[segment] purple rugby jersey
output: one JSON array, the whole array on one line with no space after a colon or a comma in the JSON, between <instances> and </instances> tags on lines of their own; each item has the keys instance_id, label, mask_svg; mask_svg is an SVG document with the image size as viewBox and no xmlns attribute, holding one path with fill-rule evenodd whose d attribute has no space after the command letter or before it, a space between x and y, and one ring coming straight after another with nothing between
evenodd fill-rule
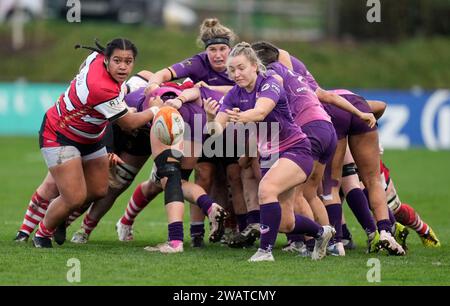
<instances>
[{"instance_id":1,"label":"purple rugby jersey","mask_svg":"<svg viewBox=\"0 0 450 306\"><path fill-rule=\"evenodd\" d=\"M317 82L311 73L307 69L305 64L295 57L291 55L292 56L290 56L293 67L293 71L296 73L300 74L306 81L306 82L314 92L315 91L319 86Z\"/></svg>"},{"instance_id":2,"label":"purple rugby jersey","mask_svg":"<svg viewBox=\"0 0 450 306\"><path fill-rule=\"evenodd\" d=\"M282 77L283 81L283 86L287 94L289 104L295 123L301 126L313 121L320 120L326 121L331 123L331 118L326 112L316 95L307 84L302 76L290 70L279 62L273 62L266 68L270 69L267 73L275 73Z\"/></svg>"},{"instance_id":3,"label":"purple rugby jersey","mask_svg":"<svg viewBox=\"0 0 450 306\"><path fill-rule=\"evenodd\" d=\"M262 122L268 123L267 129L268 132L267 139L258 139L260 152L263 154L271 154L284 151L307 137L294 122L289 107L285 91L274 77L270 76L264 76L259 74L257 78L254 90L249 93L243 88L235 85L227 95L223 99L219 112L224 112L228 109L238 108L243 112L254 108L258 98L268 98L274 101L276 104L274 108L266 117ZM271 143L271 122L279 123L278 130L279 128L278 144Z\"/></svg>"},{"instance_id":4,"label":"purple rugby jersey","mask_svg":"<svg viewBox=\"0 0 450 306\"><path fill-rule=\"evenodd\" d=\"M231 80L230 80L226 71L218 72L212 68L205 51L196 55L191 58L183 60L183 61L173 65L171 67L176 73L178 78L184 78L189 77L195 83L202 81L206 82L207 84L216 86L229 85L233 86L235 83Z\"/></svg>"},{"instance_id":5,"label":"purple rugby jersey","mask_svg":"<svg viewBox=\"0 0 450 306\"><path fill-rule=\"evenodd\" d=\"M144 93L145 87L142 87L138 89L126 95L125 95L124 99L126 103L129 107L133 107L136 108L137 112L140 112L144 110L144 108L143 103L145 99L145 97Z\"/></svg>"}]
</instances>

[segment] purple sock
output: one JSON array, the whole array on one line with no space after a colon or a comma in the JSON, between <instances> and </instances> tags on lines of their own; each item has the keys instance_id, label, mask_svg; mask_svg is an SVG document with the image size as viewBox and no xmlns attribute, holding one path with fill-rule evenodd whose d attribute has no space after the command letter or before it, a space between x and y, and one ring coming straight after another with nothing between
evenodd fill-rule
<instances>
[{"instance_id":1,"label":"purple sock","mask_svg":"<svg viewBox=\"0 0 450 306\"><path fill-rule=\"evenodd\" d=\"M206 216L208 215L208 211L214 202L207 194L204 194L197 199L196 204L200 207L202 211Z\"/></svg>"},{"instance_id":2,"label":"purple sock","mask_svg":"<svg viewBox=\"0 0 450 306\"><path fill-rule=\"evenodd\" d=\"M258 223L260 223L260 210L258 209L256 210L254 210L247 212L247 224Z\"/></svg>"},{"instance_id":3,"label":"purple sock","mask_svg":"<svg viewBox=\"0 0 450 306\"><path fill-rule=\"evenodd\" d=\"M295 225L293 230L290 234L306 234L309 236L317 238L321 236L323 231L323 228L319 224L312 220L306 217L299 215L295 214Z\"/></svg>"},{"instance_id":4,"label":"purple sock","mask_svg":"<svg viewBox=\"0 0 450 306\"><path fill-rule=\"evenodd\" d=\"M310 239L305 241L305 245L307 246L308 250L312 251L314 249L315 243L315 239Z\"/></svg>"},{"instance_id":5,"label":"purple sock","mask_svg":"<svg viewBox=\"0 0 450 306\"><path fill-rule=\"evenodd\" d=\"M247 224L247 215L249 214L236 214L237 223L238 223L239 232L241 232L246 228Z\"/></svg>"},{"instance_id":6,"label":"purple sock","mask_svg":"<svg viewBox=\"0 0 450 306\"><path fill-rule=\"evenodd\" d=\"M355 188L348 193L346 199L348 205L357 219L360 224L367 234L372 233L376 231L376 225L374 219L370 210L369 205L368 199L363 191L359 188Z\"/></svg>"},{"instance_id":7,"label":"purple sock","mask_svg":"<svg viewBox=\"0 0 450 306\"><path fill-rule=\"evenodd\" d=\"M276 241L277 236L281 220L281 208L279 202L275 202L266 204L260 206L260 217L261 221L260 228L261 233L260 238L260 249L267 250L271 251Z\"/></svg>"},{"instance_id":8,"label":"purple sock","mask_svg":"<svg viewBox=\"0 0 450 306\"><path fill-rule=\"evenodd\" d=\"M336 232L334 239L335 242L340 242L342 238L342 205L340 204L330 204L332 205L327 205L326 208L328 214L329 220L331 225L335 228Z\"/></svg>"},{"instance_id":9,"label":"purple sock","mask_svg":"<svg viewBox=\"0 0 450 306\"><path fill-rule=\"evenodd\" d=\"M301 234L297 234L287 233L286 235L288 242L297 242L301 241L303 242L305 241L304 237L305 236Z\"/></svg>"},{"instance_id":10,"label":"purple sock","mask_svg":"<svg viewBox=\"0 0 450 306\"><path fill-rule=\"evenodd\" d=\"M343 234L342 238L345 239L349 240L353 237L352 236L347 226L347 224L342 224L342 234Z\"/></svg>"},{"instance_id":11,"label":"purple sock","mask_svg":"<svg viewBox=\"0 0 450 306\"><path fill-rule=\"evenodd\" d=\"M377 222L377 226L379 231L381 232L383 230L389 233L391 233L392 224L391 223L389 219L385 219Z\"/></svg>"},{"instance_id":12,"label":"purple sock","mask_svg":"<svg viewBox=\"0 0 450 306\"><path fill-rule=\"evenodd\" d=\"M183 241L184 236L183 231L183 223L180 221L176 222L174 222L169 224L168 227L168 240L170 241L174 240Z\"/></svg>"},{"instance_id":13,"label":"purple sock","mask_svg":"<svg viewBox=\"0 0 450 306\"><path fill-rule=\"evenodd\" d=\"M198 236L204 236L205 231L204 224L203 222L194 222L190 224L190 233L191 237Z\"/></svg>"}]
</instances>

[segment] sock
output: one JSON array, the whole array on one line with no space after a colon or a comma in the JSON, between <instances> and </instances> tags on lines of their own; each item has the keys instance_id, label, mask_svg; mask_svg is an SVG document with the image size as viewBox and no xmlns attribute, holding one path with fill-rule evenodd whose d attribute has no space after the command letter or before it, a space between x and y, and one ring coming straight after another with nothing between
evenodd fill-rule
<instances>
[{"instance_id":1,"label":"sock","mask_svg":"<svg viewBox=\"0 0 450 306\"><path fill-rule=\"evenodd\" d=\"M136 188L133 194L128 203L125 213L121 219L121 223L127 225L133 225L135 219L140 212L148 205L149 201L145 196L142 191L141 184L139 184Z\"/></svg>"},{"instance_id":2,"label":"sock","mask_svg":"<svg viewBox=\"0 0 450 306\"><path fill-rule=\"evenodd\" d=\"M340 242L342 238L342 205L337 203L335 204L327 205L326 208L331 226L335 227L336 232L335 236L333 240L335 242Z\"/></svg>"},{"instance_id":3,"label":"sock","mask_svg":"<svg viewBox=\"0 0 450 306\"><path fill-rule=\"evenodd\" d=\"M360 224L366 233L367 235L376 231L376 225L369 206L368 198L363 191L359 188L355 188L348 193L346 199L348 205L357 219Z\"/></svg>"},{"instance_id":4,"label":"sock","mask_svg":"<svg viewBox=\"0 0 450 306\"><path fill-rule=\"evenodd\" d=\"M304 236L303 234L299 234L287 233L286 235L288 242L289 243L296 242L300 242L300 241L304 242Z\"/></svg>"},{"instance_id":5,"label":"sock","mask_svg":"<svg viewBox=\"0 0 450 306\"><path fill-rule=\"evenodd\" d=\"M204 194L197 199L196 204L200 207L204 214L208 216L209 211L211 207L214 202L207 194Z\"/></svg>"},{"instance_id":6,"label":"sock","mask_svg":"<svg viewBox=\"0 0 450 306\"><path fill-rule=\"evenodd\" d=\"M42 220L39 224L39 227L35 235L37 237L48 238L50 239L53 235L56 230L56 228L54 229L47 229Z\"/></svg>"},{"instance_id":7,"label":"sock","mask_svg":"<svg viewBox=\"0 0 450 306\"><path fill-rule=\"evenodd\" d=\"M267 251L271 251L276 241L277 236L279 228L281 221L281 208L279 202L274 202L266 204L260 206L260 229L261 233L260 238L260 248Z\"/></svg>"},{"instance_id":8,"label":"sock","mask_svg":"<svg viewBox=\"0 0 450 306\"><path fill-rule=\"evenodd\" d=\"M305 238L305 245L307 246L308 250L312 251L314 249L315 243L315 239L311 239L307 240Z\"/></svg>"},{"instance_id":9,"label":"sock","mask_svg":"<svg viewBox=\"0 0 450 306\"><path fill-rule=\"evenodd\" d=\"M237 224L238 224L239 232L241 232L246 228L247 224L247 214L236 214Z\"/></svg>"},{"instance_id":10,"label":"sock","mask_svg":"<svg viewBox=\"0 0 450 306\"><path fill-rule=\"evenodd\" d=\"M66 227L70 226L77 218L81 216L82 213L78 211L74 211L68 218L66 221Z\"/></svg>"},{"instance_id":11,"label":"sock","mask_svg":"<svg viewBox=\"0 0 450 306\"><path fill-rule=\"evenodd\" d=\"M175 222L168 224L168 240L169 242L176 241L180 241L182 242L184 237L183 228L183 223L180 221L176 221L178 222Z\"/></svg>"},{"instance_id":12,"label":"sock","mask_svg":"<svg viewBox=\"0 0 450 306\"><path fill-rule=\"evenodd\" d=\"M83 220L82 227L84 230L86 234L90 235L90 233L94 230L98 223L98 221L90 217L87 213Z\"/></svg>"},{"instance_id":13,"label":"sock","mask_svg":"<svg viewBox=\"0 0 450 306\"><path fill-rule=\"evenodd\" d=\"M347 224L342 224L342 238L347 240L351 240L352 238L352 236L347 226Z\"/></svg>"},{"instance_id":14,"label":"sock","mask_svg":"<svg viewBox=\"0 0 450 306\"><path fill-rule=\"evenodd\" d=\"M312 220L306 217L299 215L295 214L295 225L293 230L290 234L306 234L309 236L317 238L321 236L323 232L323 228L319 224Z\"/></svg>"},{"instance_id":15,"label":"sock","mask_svg":"<svg viewBox=\"0 0 450 306\"><path fill-rule=\"evenodd\" d=\"M204 222L191 222L190 225L190 235L191 237L198 236L204 236L205 230L204 226Z\"/></svg>"},{"instance_id":16,"label":"sock","mask_svg":"<svg viewBox=\"0 0 450 306\"><path fill-rule=\"evenodd\" d=\"M377 222L377 225L379 232L383 231L383 230L387 232L392 234L391 230L392 226L392 225L389 219L385 219Z\"/></svg>"},{"instance_id":17,"label":"sock","mask_svg":"<svg viewBox=\"0 0 450 306\"><path fill-rule=\"evenodd\" d=\"M429 232L429 226L423 221L415 210L410 206L408 204L402 203L397 210L395 214L396 219L402 224L409 227L414 230L420 235L423 236Z\"/></svg>"},{"instance_id":18,"label":"sock","mask_svg":"<svg viewBox=\"0 0 450 306\"><path fill-rule=\"evenodd\" d=\"M258 209L256 210L254 210L247 212L247 224L258 223L260 223L260 210Z\"/></svg>"},{"instance_id":19,"label":"sock","mask_svg":"<svg viewBox=\"0 0 450 306\"><path fill-rule=\"evenodd\" d=\"M19 230L29 235L33 232L45 215L47 209L50 201L44 199L39 195L37 191L36 191L31 198L25 215L21 226Z\"/></svg>"}]
</instances>

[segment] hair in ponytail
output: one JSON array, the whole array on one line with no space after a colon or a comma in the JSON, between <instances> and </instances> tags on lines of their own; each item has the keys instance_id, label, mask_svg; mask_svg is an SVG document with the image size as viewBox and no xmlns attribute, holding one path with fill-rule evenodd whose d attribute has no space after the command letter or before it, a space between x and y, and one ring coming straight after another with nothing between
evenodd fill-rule
<instances>
[{"instance_id":1,"label":"hair in ponytail","mask_svg":"<svg viewBox=\"0 0 450 306\"><path fill-rule=\"evenodd\" d=\"M74 45L75 49L81 48L89 50L100 53L105 55L105 57L109 59L114 51L114 50L118 49L121 50L131 50L133 54L133 56L135 59L138 53L136 46L130 41L126 39L122 38L117 38L110 41L104 48L100 43L98 39L94 40L95 47L80 45L81 44Z\"/></svg>"}]
</instances>

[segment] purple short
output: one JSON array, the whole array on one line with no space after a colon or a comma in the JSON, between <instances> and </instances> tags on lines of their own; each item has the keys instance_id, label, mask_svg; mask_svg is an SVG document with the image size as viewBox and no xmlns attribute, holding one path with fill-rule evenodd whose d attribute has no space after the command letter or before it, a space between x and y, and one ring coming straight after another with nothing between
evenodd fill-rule
<instances>
[{"instance_id":1,"label":"purple short","mask_svg":"<svg viewBox=\"0 0 450 306\"><path fill-rule=\"evenodd\" d=\"M363 121L355 115L352 114L333 105L327 103L323 105L329 115L330 115L337 134L337 138L340 139L344 138L349 135L356 135L366 133L373 131L377 129L377 127L371 128ZM363 112L370 113L372 112L370 107L365 99L357 95L346 94L340 96L346 99L354 106L358 109Z\"/></svg>"},{"instance_id":2,"label":"purple short","mask_svg":"<svg viewBox=\"0 0 450 306\"><path fill-rule=\"evenodd\" d=\"M276 154L266 157L260 157L261 173L261 178L270 170L269 164L275 161L280 158L286 158L292 161L298 165L305 173L308 178L311 173L313 168L314 161L311 155L311 147L310 142L308 138L304 138L287 149L278 153L278 157Z\"/></svg>"},{"instance_id":3,"label":"purple short","mask_svg":"<svg viewBox=\"0 0 450 306\"><path fill-rule=\"evenodd\" d=\"M316 120L305 124L301 127L302 131L306 134L311 144L311 154L314 160L322 164L327 164L333 157L336 149L337 143L337 139L335 130L332 123L322 120Z\"/></svg>"}]
</instances>

